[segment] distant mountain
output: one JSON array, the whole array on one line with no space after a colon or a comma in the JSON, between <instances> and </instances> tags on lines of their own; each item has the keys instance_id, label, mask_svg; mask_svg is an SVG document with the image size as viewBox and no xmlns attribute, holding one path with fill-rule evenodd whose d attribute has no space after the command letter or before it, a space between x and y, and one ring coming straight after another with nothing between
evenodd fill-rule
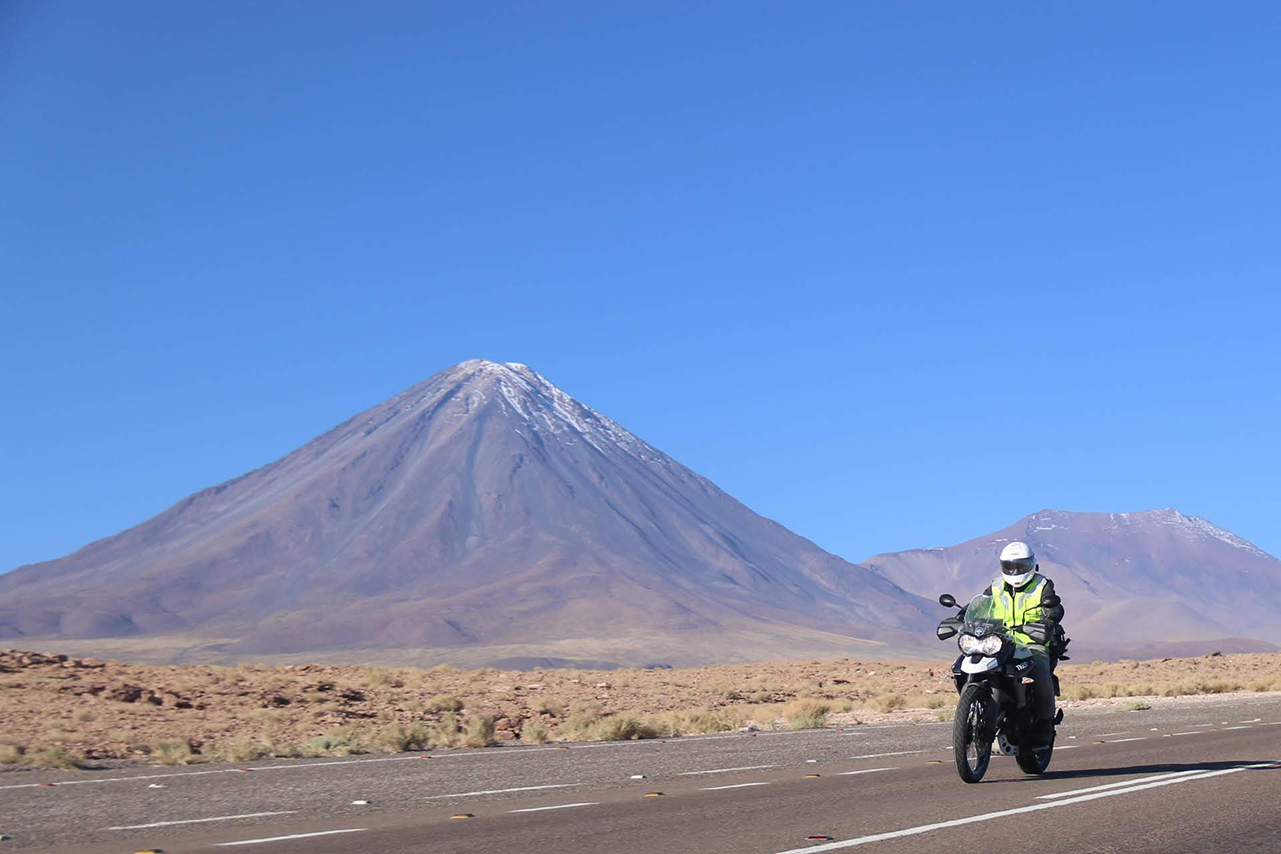
<instances>
[{"instance_id":1,"label":"distant mountain","mask_svg":"<svg viewBox=\"0 0 1281 854\"><path fill-rule=\"evenodd\" d=\"M57 560L22 567L0 578L0 638L44 639L61 648L165 660L227 660L251 655L465 664L531 660L685 664L909 650L926 642L936 606L904 591L884 575L844 561L747 508L702 477L563 392L525 365L476 361L462 363L349 420L273 464L191 496L147 522Z\"/></svg>"},{"instance_id":2,"label":"distant mountain","mask_svg":"<svg viewBox=\"0 0 1281 854\"><path fill-rule=\"evenodd\" d=\"M1065 621L1077 657L1131 657L1274 649L1273 642L1281 641L1281 560L1202 518L1168 509L1134 513L1084 513L1043 510L995 533L954 546L879 555L861 563L889 581L923 597L935 598L944 591L968 600L999 573L996 556L1005 543L1020 539L1033 546L1043 572L1053 579L1067 610Z\"/></svg>"}]
</instances>

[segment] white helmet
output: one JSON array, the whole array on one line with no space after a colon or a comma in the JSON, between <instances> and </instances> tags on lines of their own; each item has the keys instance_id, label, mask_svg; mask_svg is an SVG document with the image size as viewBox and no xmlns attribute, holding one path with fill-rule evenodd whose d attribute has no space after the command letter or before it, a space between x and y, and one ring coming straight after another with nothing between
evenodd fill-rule
<instances>
[{"instance_id":1,"label":"white helmet","mask_svg":"<svg viewBox=\"0 0 1281 854\"><path fill-rule=\"evenodd\" d=\"M1003 580L1013 588L1018 589L1024 586L1033 576L1038 568L1033 550L1025 543L1017 541L1010 543L1003 548L999 557L1002 576Z\"/></svg>"}]
</instances>

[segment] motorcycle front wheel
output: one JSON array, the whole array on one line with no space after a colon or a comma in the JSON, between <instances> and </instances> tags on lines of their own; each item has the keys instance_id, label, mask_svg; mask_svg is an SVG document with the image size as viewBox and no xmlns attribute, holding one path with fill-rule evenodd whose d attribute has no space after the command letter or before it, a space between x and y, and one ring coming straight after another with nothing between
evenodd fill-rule
<instances>
[{"instance_id":1,"label":"motorcycle front wheel","mask_svg":"<svg viewBox=\"0 0 1281 854\"><path fill-rule=\"evenodd\" d=\"M1032 775L1042 774L1049 766L1052 756L1053 747L1052 745L1034 750L1025 748L1020 750L1016 757L1017 764L1023 772Z\"/></svg>"},{"instance_id":2,"label":"motorcycle front wheel","mask_svg":"<svg viewBox=\"0 0 1281 854\"><path fill-rule=\"evenodd\" d=\"M994 701L985 687L975 684L966 685L958 702L954 719L953 744L955 763L961 779L967 783L978 783L986 773L991 757L992 741L984 736L984 722L987 718L988 705Z\"/></svg>"}]
</instances>

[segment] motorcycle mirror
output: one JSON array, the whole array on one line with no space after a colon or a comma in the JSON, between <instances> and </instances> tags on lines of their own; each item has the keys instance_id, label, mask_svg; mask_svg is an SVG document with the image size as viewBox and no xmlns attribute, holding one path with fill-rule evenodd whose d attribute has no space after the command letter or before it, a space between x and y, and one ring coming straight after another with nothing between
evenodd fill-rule
<instances>
[{"instance_id":1,"label":"motorcycle mirror","mask_svg":"<svg viewBox=\"0 0 1281 854\"><path fill-rule=\"evenodd\" d=\"M1041 602L1042 606L1051 608L1059 606L1061 603L1061 599L1055 594L1050 594L1043 597Z\"/></svg>"},{"instance_id":2,"label":"motorcycle mirror","mask_svg":"<svg viewBox=\"0 0 1281 854\"><path fill-rule=\"evenodd\" d=\"M956 607L957 603L953 595L944 593L940 596L938 600L941 605L949 608Z\"/></svg>"}]
</instances>

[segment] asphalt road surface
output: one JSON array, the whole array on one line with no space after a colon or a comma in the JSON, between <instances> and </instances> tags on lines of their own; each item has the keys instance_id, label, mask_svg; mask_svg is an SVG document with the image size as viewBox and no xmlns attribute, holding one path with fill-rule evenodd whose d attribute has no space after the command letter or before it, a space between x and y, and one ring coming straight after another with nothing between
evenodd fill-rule
<instances>
[{"instance_id":1,"label":"asphalt road surface","mask_svg":"<svg viewBox=\"0 0 1281 854\"><path fill-rule=\"evenodd\" d=\"M227 766L51 774L37 771L0 773L0 853L10 850L103 854L158 849L173 854L243 850L265 854L314 854L446 852L533 854L544 852L725 852L765 854L856 849L901 854L980 846L998 851L1149 852L1281 852L1281 697L1264 696L1181 704L1147 711L1077 713L1063 723L1050 770L1040 778L1022 774L1012 759L997 757L981 785L961 783L951 760L949 723L713 736L638 742L511 748L327 760L254 763L243 770Z\"/></svg>"}]
</instances>

